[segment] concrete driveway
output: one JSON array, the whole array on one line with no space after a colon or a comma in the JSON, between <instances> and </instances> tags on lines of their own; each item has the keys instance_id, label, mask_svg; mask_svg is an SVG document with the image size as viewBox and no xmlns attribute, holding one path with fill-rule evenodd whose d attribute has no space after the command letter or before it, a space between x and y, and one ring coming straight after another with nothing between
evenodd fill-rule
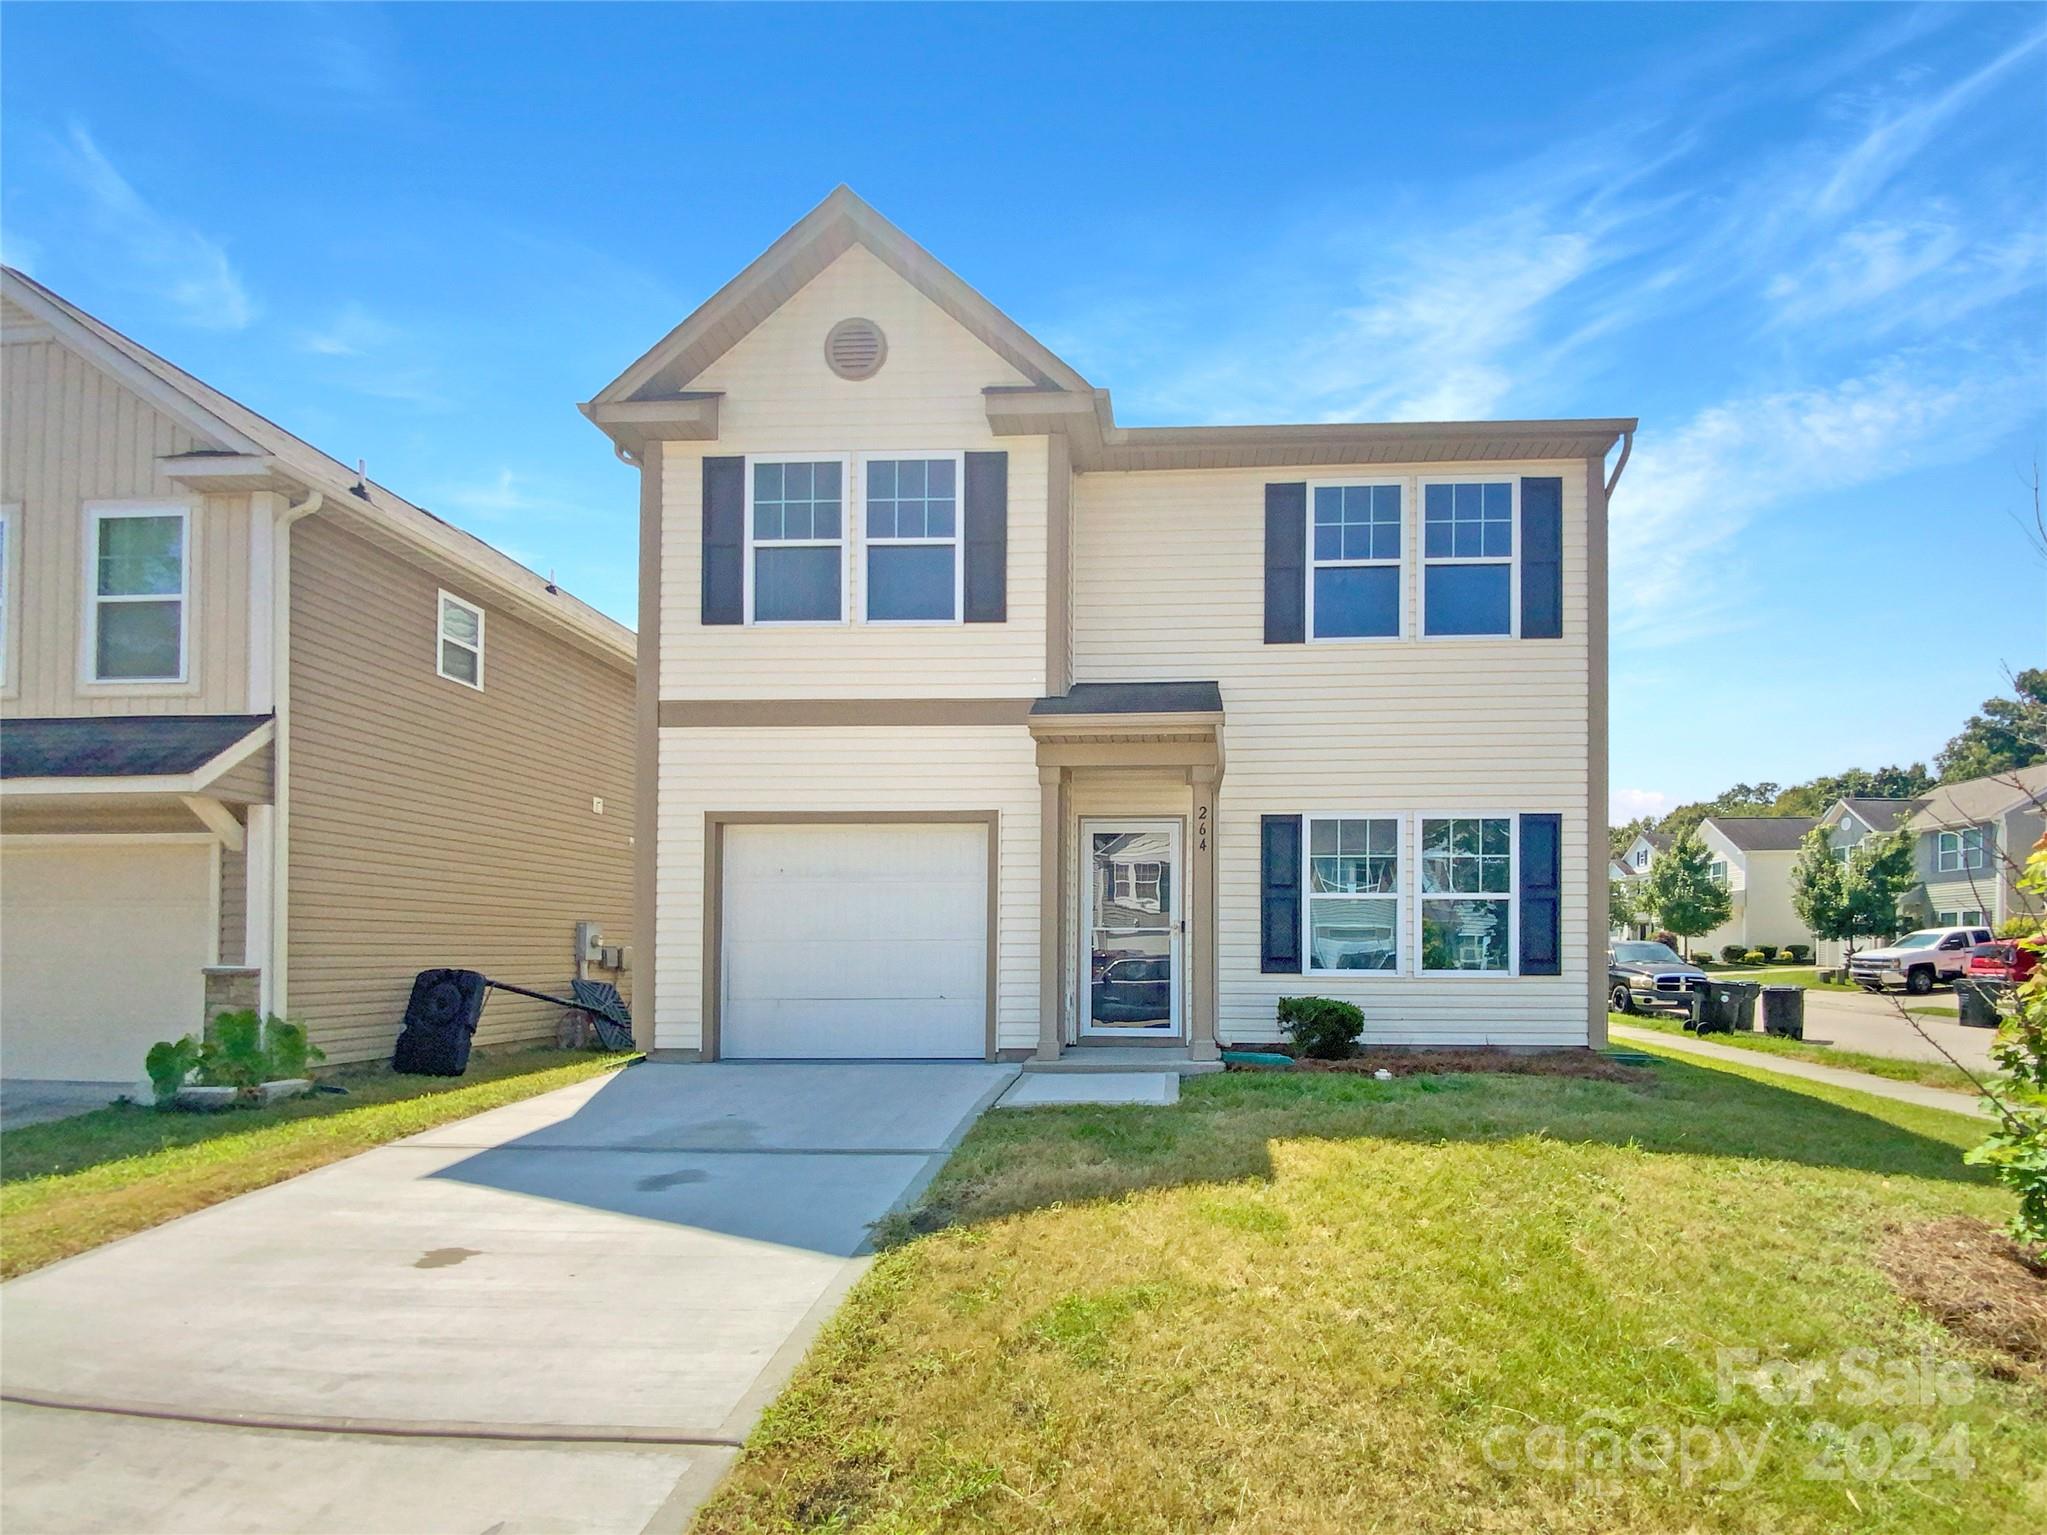
<instances>
[{"instance_id":1,"label":"concrete driveway","mask_svg":"<svg viewBox=\"0 0 2047 1535\"><path fill-rule=\"evenodd\" d=\"M1806 992L1805 1034L1808 1040L1892 1058L1916 1060L1943 1060L1942 1049L1972 1071L1989 1069L1989 1049L1994 1030L1960 1025L1954 995L1946 990L1923 997L1874 995L1813 989ZM1909 1024L1899 1015L1898 1004L1919 1009L1940 1008L1941 1015L1915 1014ZM1937 1050L1912 1025L1921 1026L1942 1048Z\"/></svg>"},{"instance_id":2,"label":"concrete driveway","mask_svg":"<svg viewBox=\"0 0 2047 1535\"><path fill-rule=\"evenodd\" d=\"M0 1287L2 1522L12 1535L63 1531L480 1532L679 1530L859 1271L869 1225L922 1187L976 1116L1015 1078L1015 1068L980 1064L643 1065L431 1131L72 1259Z\"/></svg>"}]
</instances>

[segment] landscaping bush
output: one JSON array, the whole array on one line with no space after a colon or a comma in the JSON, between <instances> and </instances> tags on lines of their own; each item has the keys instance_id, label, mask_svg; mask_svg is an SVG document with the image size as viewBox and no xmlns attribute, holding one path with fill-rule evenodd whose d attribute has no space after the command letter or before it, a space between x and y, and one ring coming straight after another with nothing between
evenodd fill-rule
<instances>
[{"instance_id":1,"label":"landscaping bush","mask_svg":"<svg viewBox=\"0 0 2047 1535\"><path fill-rule=\"evenodd\" d=\"M1772 945L1760 944L1755 947L1755 952L1761 956L1762 963L1773 963L1779 956L1779 952Z\"/></svg>"},{"instance_id":2,"label":"landscaping bush","mask_svg":"<svg viewBox=\"0 0 2047 1535\"><path fill-rule=\"evenodd\" d=\"M1720 951L1721 960L1728 964L1735 964L1743 962L1748 951L1740 944L1729 944L1723 946Z\"/></svg>"},{"instance_id":3,"label":"landscaping bush","mask_svg":"<svg viewBox=\"0 0 2047 1535\"><path fill-rule=\"evenodd\" d=\"M1766 962L1767 956L1761 949L1751 948L1741 955L1741 962L1750 965L1759 965Z\"/></svg>"},{"instance_id":4,"label":"landscaping bush","mask_svg":"<svg viewBox=\"0 0 2047 1535\"><path fill-rule=\"evenodd\" d=\"M1790 963L1803 965L1811 959L1813 951L1810 945L1793 943L1783 946L1782 954Z\"/></svg>"},{"instance_id":5,"label":"landscaping bush","mask_svg":"<svg viewBox=\"0 0 2047 1535\"><path fill-rule=\"evenodd\" d=\"M240 1101L257 1101L262 1083L307 1078L312 1067L325 1060L324 1052L309 1042L304 1025L272 1016L266 1020L254 1008L217 1014L203 1041L188 1035L176 1041L161 1041L151 1047L144 1062L158 1106L172 1104L180 1087L195 1074L199 1085L233 1087Z\"/></svg>"},{"instance_id":6,"label":"landscaping bush","mask_svg":"<svg viewBox=\"0 0 2047 1535\"><path fill-rule=\"evenodd\" d=\"M1308 1057L1329 1060L1343 1059L1352 1055L1363 1028L1363 1014L1353 1003L1321 997L1283 997L1278 1001L1277 1016L1283 1033L1292 1044Z\"/></svg>"},{"instance_id":7,"label":"landscaping bush","mask_svg":"<svg viewBox=\"0 0 2047 1535\"><path fill-rule=\"evenodd\" d=\"M254 1009L217 1014L200 1053L201 1078L209 1085L233 1087L245 1093L261 1085L268 1064L262 1038L262 1019Z\"/></svg>"},{"instance_id":8,"label":"landscaping bush","mask_svg":"<svg viewBox=\"0 0 2047 1535\"><path fill-rule=\"evenodd\" d=\"M273 1017L269 1021L266 1040L268 1063L266 1080L302 1079L308 1076L311 1068L325 1060L324 1052L309 1042L304 1024Z\"/></svg>"},{"instance_id":9,"label":"landscaping bush","mask_svg":"<svg viewBox=\"0 0 2047 1535\"><path fill-rule=\"evenodd\" d=\"M190 1034L176 1041L160 1041L150 1047L145 1060L145 1069L151 1083L154 1098L159 1107L168 1106L199 1062L201 1055L201 1043Z\"/></svg>"}]
</instances>

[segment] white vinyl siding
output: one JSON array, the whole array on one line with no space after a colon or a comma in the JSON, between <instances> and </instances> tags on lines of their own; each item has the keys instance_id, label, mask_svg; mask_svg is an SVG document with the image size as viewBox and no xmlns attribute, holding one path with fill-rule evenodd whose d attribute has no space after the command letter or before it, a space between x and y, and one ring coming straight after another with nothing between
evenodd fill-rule
<instances>
[{"instance_id":1,"label":"white vinyl siding","mask_svg":"<svg viewBox=\"0 0 2047 1535\"><path fill-rule=\"evenodd\" d=\"M666 698L1041 696L1046 689L1048 439L993 436L982 390L1030 382L864 248L850 248L705 371L691 388L722 391L719 440L713 444L670 442L661 447L662 547L661 695ZM915 458L998 450L1008 455L1007 618L1001 623L788 625L704 625L700 622L702 461L712 455ZM820 342L836 321L854 315L870 318L888 335L888 361L873 378L851 383L830 374ZM847 559L845 614L866 612L863 563Z\"/></svg>"},{"instance_id":2,"label":"white vinyl siding","mask_svg":"<svg viewBox=\"0 0 2047 1535\"><path fill-rule=\"evenodd\" d=\"M1228 761L1218 794L1219 1033L1224 1040L1275 1040L1277 999L1310 991L1359 1003L1370 1043L1583 1044L1588 1034L1590 941L1585 926L1589 885L1587 575L1584 461L1425 466L1429 477L1479 480L1550 474L1563 480L1564 635L1538 643L1496 637L1432 642L1415 634L1360 650L1344 645L1270 645L1263 643L1263 488L1269 480L1312 478L1296 470L1252 468L1082 475L1075 480L1074 614L1076 679L1095 682L1214 677L1224 691ZM1497 813L1501 808L1562 813L1562 976L1263 974L1259 960L1260 815L1346 816ZM1373 465L1323 469L1313 478L1387 478L1424 473L1423 466ZM1090 795L1100 814L1124 813L1110 792ZM1413 613L1419 570L1410 566L1406 598Z\"/></svg>"},{"instance_id":3,"label":"white vinyl siding","mask_svg":"<svg viewBox=\"0 0 2047 1535\"><path fill-rule=\"evenodd\" d=\"M438 676L482 691L484 684L484 639L485 615L483 609L441 590L438 594L438 638L436 662Z\"/></svg>"}]
</instances>

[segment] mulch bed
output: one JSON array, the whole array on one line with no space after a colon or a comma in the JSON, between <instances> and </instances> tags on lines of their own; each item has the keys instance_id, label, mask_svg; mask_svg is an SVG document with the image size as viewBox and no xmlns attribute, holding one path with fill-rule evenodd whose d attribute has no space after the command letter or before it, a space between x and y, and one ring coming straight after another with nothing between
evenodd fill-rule
<instances>
[{"instance_id":1,"label":"mulch bed","mask_svg":"<svg viewBox=\"0 0 2047 1535\"><path fill-rule=\"evenodd\" d=\"M2047 1267L2037 1263L2003 1233L1979 1219L1954 1217L1923 1225L1890 1229L1878 1256L1879 1265L1905 1297L1972 1346L1985 1368L2002 1378L2023 1380L2047 1390Z\"/></svg>"},{"instance_id":2,"label":"mulch bed","mask_svg":"<svg viewBox=\"0 0 2047 1535\"><path fill-rule=\"evenodd\" d=\"M1402 1049L1374 1047L1343 1060L1321 1060L1304 1057L1284 1044L1261 1044L1225 1047L1292 1056L1295 1070L1302 1072L1372 1074L1383 1069L1397 1077L1427 1075L1487 1073L1570 1077L1640 1085L1654 1080L1649 1072L1620 1063L1591 1050L1569 1049L1521 1051L1487 1048L1449 1049ZM1255 1071L1260 1068L1230 1065L1229 1070Z\"/></svg>"}]
</instances>

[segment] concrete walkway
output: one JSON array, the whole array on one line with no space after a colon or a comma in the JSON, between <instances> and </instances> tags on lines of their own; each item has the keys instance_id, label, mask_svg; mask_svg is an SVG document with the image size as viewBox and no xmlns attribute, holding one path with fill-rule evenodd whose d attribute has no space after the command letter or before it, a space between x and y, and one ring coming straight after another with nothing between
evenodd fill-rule
<instances>
[{"instance_id":1,"label":"concrete walkway","mask_svg":"<svg viewBox=\"0 0 2047 1535\"><path fill-rule=\"evenodd\" d=\"M1764 1052L1714 1044L1689 1035L1674 1035L1610 1022L1609 1033L1613 1041L1639 1045L1661 1045L1678 1052L1737 1064L1930 1108L1977 1116L1979 1100L1973 1095L1878 1077L1863 1072L1817 1064Z\"/></svg>"},{"instance_id":2,"label":"concrete walkway","mask_svg":"<svg viewBox=\"0 0 2047 1535\"><path fill-rule=\"evenodd\" d=\"M54 1265L0 1288L0 1453L6 1463L0 1522L13 1535L66 1531L463 1532L678 1531L732 1460L745 1434L860 1271L871 1223L919 1191L970 1124L1015 1078L1014 1067L973 1064L761 1064L698 1066L646 1064L436 1129Z\"/></svg>"},{"instance_id":3,"label":"concrete walkway","mask_svg":"<svg viewBox=\"0 0 2047 1535\"><path fill-rule=\"evenodd\" d=\"M69 1117L108 1106L124 1094L146 1100L146 1090L133 1083L78 1081L39 1081L20 1079L0 1079L0 1131Z\"/></svg>"}]
</instances>

